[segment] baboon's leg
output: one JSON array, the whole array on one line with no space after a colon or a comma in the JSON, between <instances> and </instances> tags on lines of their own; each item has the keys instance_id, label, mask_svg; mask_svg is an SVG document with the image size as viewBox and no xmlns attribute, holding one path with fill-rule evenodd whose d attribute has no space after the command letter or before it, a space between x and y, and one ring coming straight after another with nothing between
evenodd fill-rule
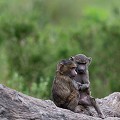
<instances>
[{"instance_id":1,"label":"baboon's leg","mask_svg":"<svg viewBox=\"0 0 120 120\"><path fill-rule=\"evenodd\" d=\"M67 108L71 110L72 111L79 113L84 109L79 105L78 106L79 98L77 94L73 99L72 98L67 107Z\"/></svg>"},{"instance_id":2,"label":"baboon's leg","mask_svg":"<svg viewBox=\"0 0 120 120\"><path fill-rule=\"evenodd\" d=\"M79 104L85 106L83 107L87 110L88 114L88 115L93 116L92 112L90 111L89 106L92 106L91 99L90 101L90 96L86 96L84 97L83 95L83 98L79 100Z\"/></svg>"},{"instance_id":3,"label":"baboon's leg","mask_svg":"<svg viewBox=\"0 0 120 120\"><path fill-rule=\"evenodd\" d=\"M88 106L87 105L86 109L91 117L92 115L93 117L93 114L90 110Z\"/></svg>"},{"instance_id":4,"label":"baboon's leg","mask_svg":"<svg viewBox=\"0 0 120 120\"><path fill-rule=\"evenodd\" d=\"M90 97L91 103L93 107L94 107L98 114L98 116L104 119L105 117L101 110L100 109L100 108L97 103L95 99L96 98Z\"/></svg>"},{"instance_id":5,"label":"baboon's leg","mask_svg":"<svg viewBox=\"0 0 120 120\"><path fill-rule=\"evenodd\" d=\"M91 106L91 101L89 96L87 95L88 96L85 95L83 96L79 99L79 104L82 105L87 106Z\"/></svg>"},{"instance_id":6,"label":"baboon's leg","mask_svg":"<svg viewBox=\"0 0 120 120\"><path fill-rule=\"evenodd\" d=\"M78 99L74 98L69 102L69 103L67 107L69 109L73 111L75 110L75 109L78 105Z\"/></svg>"},{"instance_id":7,"label":"baboon's leg","mask_svg":"<svg viewBox=\"0 0 120 120\"><path fill-rule=\"evenodd\" d=\"M74 112L78 113L82 113L85 109L85 107L80 105L78 105L77 107L76 105Z\"/></svg>"}]
</instances>

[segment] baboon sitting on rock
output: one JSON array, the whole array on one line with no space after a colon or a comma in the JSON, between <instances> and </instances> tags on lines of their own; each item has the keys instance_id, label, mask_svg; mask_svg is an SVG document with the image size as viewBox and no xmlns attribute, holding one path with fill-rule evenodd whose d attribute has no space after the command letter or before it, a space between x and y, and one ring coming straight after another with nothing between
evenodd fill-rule
<instances>
[{"instance_id":1,"label":"baboon sitting on rock","mask_svg":"<svg viewBox=\"0 0 120 120\"><path fill-rule=\"evenodd\" d=\"M77 75L77 72L75 71L76 67L76 65L73 61L69 60L63 60L59 62L57 66L56 74L55 78L53 82L52 90L52 94L53 100L56 105L57 106L63 108L68 109L75 112L80 112L81 110L80 111L80 106L78 105L80 97L79 96L79 90L78 86L76 82L73 78Z\"/></svg>"},{"instance_id":2,"label":"baboon sitting on rock","mask_svg":"<svg viewBox=\"0 0 120 120\"><path fill-rule=\"evenodd\" d=\"M83 107L87 108L90 114L91 116L92 114L89 109L88 106L93 106L97 112L99 117L104 118L105 118L103 113L101 111L95 99L96 98L93 98L90 94L90 86L89 75L88 66L90 65L92 58L88 57L86 57L86 56L82 54L77 54L79 55L75 55L75 56L70 58L70 60L74 61L76 63L77 67L76 69L77 73L76 77L74 78L76 82L77 81L79 84L79 91L80 97L79 104L85 106Z\"/></svg>"}]
</instances>

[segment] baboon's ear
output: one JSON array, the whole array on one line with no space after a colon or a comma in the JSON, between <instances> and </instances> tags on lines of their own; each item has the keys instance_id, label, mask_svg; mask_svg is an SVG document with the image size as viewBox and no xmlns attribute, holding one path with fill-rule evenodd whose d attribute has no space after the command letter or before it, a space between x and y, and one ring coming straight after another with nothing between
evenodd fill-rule
<instances>
[{"instance_id":1,"label":"baboon's ear","mask_svg":"<svg viewBox=\"0 0 120 120\"><path fill-rule=\"evenodd\" d=\"M57 71L61 71L62 67L63 69L64 64L61 62L62 63L58 63L57 66Z\"/></svg>"},{"instance_id":2,"label":"baboon's ear","mask_svg":"<svg viewBox=\"0 0 120 120\"><path fill-rule=\"evenodd\" d=\"M88 57L88 64L90 65L92 61L92 58L90 57Z\"/></svg>"},{"instance_id":3,"label":"baboon's ear","mask_svg":"<svg viewBox=\"0 0 120 120\"><path fill-rule=\"evenodd\" d=\"M74 61L74 57L72 55L69 59L69 60Z\"/></svg>"}]
</instances>

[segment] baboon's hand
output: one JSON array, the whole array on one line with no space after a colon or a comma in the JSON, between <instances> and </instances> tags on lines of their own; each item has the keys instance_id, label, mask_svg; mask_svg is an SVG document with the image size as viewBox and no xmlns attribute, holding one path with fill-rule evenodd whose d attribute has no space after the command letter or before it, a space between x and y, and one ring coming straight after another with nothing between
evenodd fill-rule
<instances>
[{"instance_id":1,"label":"baboon's hand","mask_svg":"<svg viewBox=\"0 0 120 120\"><path fill-rule=\"evenodd\" d=\"M81 84L80 86L80 90L84 91L85 90L89 88L89 84Z\"/></svg>"},{"instance_id":2,"label":"baboon's hand","mask_svg":"<svg viewBox=\"0 0 120 120\"><path fill-rule=\"evenodd\" d=\"M78 90L82 90L81 89L82 84L78 82L77 81L78 89Z\"/></svg>"},{"instance_id":3,"label":"baboon's hand","mask_svg":"<svg viewBox=\"0 0 120 120\"><path fill-rule=\"evenodd\" d=\"M78 86L82 86L83 85L79 82L77 82Z\"/></svg>"}]
</instances>

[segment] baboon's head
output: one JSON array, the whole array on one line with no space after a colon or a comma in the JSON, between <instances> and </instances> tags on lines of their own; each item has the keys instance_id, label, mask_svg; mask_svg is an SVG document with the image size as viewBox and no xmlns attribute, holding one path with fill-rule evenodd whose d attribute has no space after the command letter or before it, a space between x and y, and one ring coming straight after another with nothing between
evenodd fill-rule
<instances>
[{"instance_id":1,"label":"baboon's head","mask_svg":"<svg viewBox=\"0 0 120 120\"><path fill-rule=\"evenodd\" d=\"M76 65L73 61L65 59L63 60L62 60L58 63L57 67L57 71L61 74L67 76L69 76L71 78L75 77L77 74L77 72L75 70L77 66Z\"/></svg>"},{"instance_id":2,"label":"baboon's head","mask_svg":"<svg viewBox=\"0 0 120 120\"><path fill-rule=\"evenodd\" d=\"M83 54L78 54L74 56L69 59L75 62L77 66L76 70L78 74L82 74L85 73L88 68L88 67L90 64L92 60L92 58L91 57L87 57Z\"/></svg>"}]
</instances>

